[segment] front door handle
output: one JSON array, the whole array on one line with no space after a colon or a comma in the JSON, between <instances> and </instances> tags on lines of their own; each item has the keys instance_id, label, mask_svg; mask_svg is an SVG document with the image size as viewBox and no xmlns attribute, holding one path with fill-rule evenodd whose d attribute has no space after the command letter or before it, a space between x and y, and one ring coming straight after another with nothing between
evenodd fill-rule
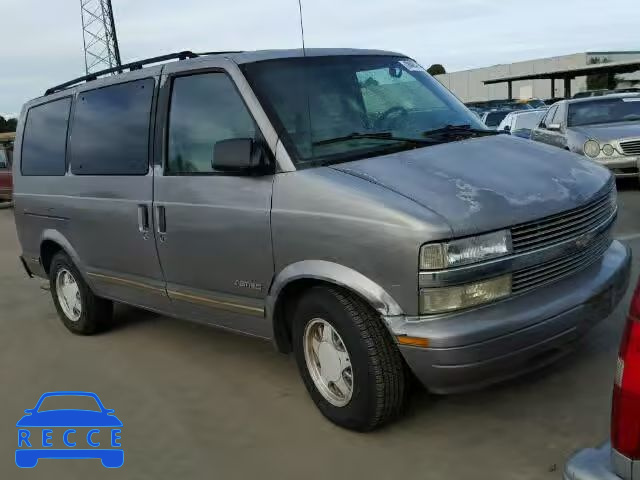
<instances>
[{"instance_id":1,"label":"front door handle","mask_svg":"<svg viewBox=\"0 0 640 480\"><path fill-rule=\"evenodd\" d=\"M147 205L141 204L138 207L138 225L140 233L147 233L149 230L149 214Z\"/></svg>"},{"instance_id":2,"label":"front door handle","mask_svg":"<svg viewBox=\"0 0 640 480\"><path fill-rule=\"evenodd\" d=\"M156 206L157 233L162 234L166 234L166 210L164 206Z\"/></svg>"}]
</instances>

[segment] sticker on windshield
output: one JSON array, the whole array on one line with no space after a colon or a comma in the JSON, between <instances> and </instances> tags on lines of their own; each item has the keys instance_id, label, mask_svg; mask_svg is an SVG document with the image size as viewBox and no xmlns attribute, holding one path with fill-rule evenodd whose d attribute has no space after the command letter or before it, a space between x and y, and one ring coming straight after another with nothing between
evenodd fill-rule
<instances>
[{"instance_id":1,"label":"sticker on windshield","mask_svg":"<svg viewBox=\"0 0 640 480\"><path fill-rule=\"evenodd\" d=\"M400 60L399 62L403 67L409 71L424 71L424 68L422 67L413 60Z\"/></svg>"}]
</instances>

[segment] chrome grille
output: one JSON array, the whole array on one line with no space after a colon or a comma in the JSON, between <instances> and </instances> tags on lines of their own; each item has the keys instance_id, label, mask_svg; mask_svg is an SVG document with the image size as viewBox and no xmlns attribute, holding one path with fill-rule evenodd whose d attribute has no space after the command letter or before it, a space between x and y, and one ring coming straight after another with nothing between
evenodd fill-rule
<instances>
[{"instance_id":1,"label":"chrome grille","mask_svg":"<svg viewBox=\"0 0 640 480\"><path fill-rule=\"evenodd\" d=\"M620 144L624 154L629 155L640 155L640 138L635 140L625 141L621 141Z\"/></svg>"},{"instance_id":2,"label":"chrome grille","mask_svg":"<svg viewBox=\"0 0 640 480\"><path fill-rule=\"evenodd\" d=\"M590 245L580 252L557 258L551 261L547 262L513 272L512 281L512 291L514 294L519 293L556 281L581 269L585 268L601 258L602 255L609 246L611 242L611 238L607 233L599 237Z\"/></svg>"},{"instance_id":3,"label":"chrome grille","mask_svg":"<svg viewBox=\"0 0 640 480\"><path fill-rule=\"evenodd\" d=\"M511 228L513 252L517 254L543 248L558 243L579 237L584 234L593 230L605 222L615 213L616 205L616 196L615 187L607 194L584 206L535 221L515 226Z\"/></svg>"}]
</instances>

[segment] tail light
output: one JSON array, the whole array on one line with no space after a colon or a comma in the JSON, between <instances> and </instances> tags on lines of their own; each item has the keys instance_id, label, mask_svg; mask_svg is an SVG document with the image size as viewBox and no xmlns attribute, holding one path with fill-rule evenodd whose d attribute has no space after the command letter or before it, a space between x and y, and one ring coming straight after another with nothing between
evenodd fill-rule
<instances>
[{"instance_id":1,"label":"tail light","mask_svg":"<svg viewBox=\"0 0 640 480\"><path fill-rule=\"evenodd\" d=\"M612 426L611 431L613 448L630 459L636 460L640 459L640 282L634 293L618 359L613 398L612 419Z\"/></svg>"}]
</instances>

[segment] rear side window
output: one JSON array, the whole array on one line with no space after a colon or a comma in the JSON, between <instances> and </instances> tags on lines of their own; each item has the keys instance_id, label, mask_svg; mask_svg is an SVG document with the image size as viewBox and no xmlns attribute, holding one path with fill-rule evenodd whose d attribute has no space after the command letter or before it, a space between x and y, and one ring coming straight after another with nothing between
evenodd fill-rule
<instances>
[{"instance_id":1,"label":"rear side window","mask_svg":"<svg viewBox=\"0 0 640 480\"><path fill-rule=\"evenodd\" d=\"M66 168L65 155L69 113L71 104L71 98L65 98L30 108L28 112L23 137L21 160L21 173L26 176L65 176Z\"/></svg>"},{"instance_id":2,"label":"rear side window","mask_svg":"<svg viewBox=\"0 0 640 480\"><path fill-rule=\"evenodd\" d=\"M76 175L145 175L148 170L149 131L154 84L154 80L149 78L79 93L73 117L70 144L70 160L72 173Z\"/></svg>"}]
</instances>

